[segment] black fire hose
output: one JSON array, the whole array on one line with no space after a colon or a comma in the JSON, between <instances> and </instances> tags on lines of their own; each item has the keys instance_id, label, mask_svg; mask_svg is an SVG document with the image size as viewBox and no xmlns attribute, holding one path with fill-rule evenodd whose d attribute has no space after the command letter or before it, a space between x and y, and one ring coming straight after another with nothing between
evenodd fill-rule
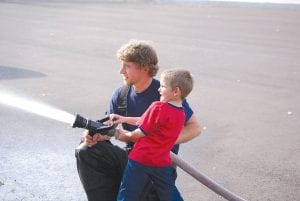
<instances>
[{"instance_id":1,"label":"black fire hose","mask_svg":"<svg viewBox=\"0 0 300 201\"><path fill-rule=\"evenodd\" d=\"M217 183L211 179L207 176L203 174L198 171L193 167L187 163L187 162L180 158L175 154L171 152L170 151L172 161L179 167L187 173L193 177L201 183L216 193L220 195L226 199L230 201L246 201L246 200L233 193L227 189Z\"/></svg>"}]
</instances>

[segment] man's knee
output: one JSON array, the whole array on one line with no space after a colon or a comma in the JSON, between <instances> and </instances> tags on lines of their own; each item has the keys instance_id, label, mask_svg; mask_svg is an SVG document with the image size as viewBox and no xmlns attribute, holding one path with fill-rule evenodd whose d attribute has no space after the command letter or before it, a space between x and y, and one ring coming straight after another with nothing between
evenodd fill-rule
<instances>
[{"instance_id":1,"label":"man's knee","mask_svg":"<svg viewBox=\"0 0 300 201\"><path fill-rule=\"evenodd\" d=\"M88 155L88 150L87 146L84 146L82 142L77 148L76 146L75 152L75 156L78 160L84 158Z\"/></svg>"}]
</instances>

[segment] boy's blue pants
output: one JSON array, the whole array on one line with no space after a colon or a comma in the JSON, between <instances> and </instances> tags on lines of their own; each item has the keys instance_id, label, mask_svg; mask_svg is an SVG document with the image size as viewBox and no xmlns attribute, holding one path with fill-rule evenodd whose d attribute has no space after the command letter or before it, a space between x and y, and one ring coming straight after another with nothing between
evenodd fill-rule
<instances>
[{"instance_id":1,"label":"boy's blue pants","mask_svg":"<svg viewBox=\"0 0 300 201\"><path fill-rule=\"evenodd\" d=\"M154 167L146 166L134 161L129 159L124 173L122 182L119 191L118 197L117 201L138 201L143 188L150 179L154 184L154 186L159 196L160 201L183 201L183 200L176 186L175 187L175 182L172 175L172 171L171 166L163 167Z\"/></svg>"}]
</instances>

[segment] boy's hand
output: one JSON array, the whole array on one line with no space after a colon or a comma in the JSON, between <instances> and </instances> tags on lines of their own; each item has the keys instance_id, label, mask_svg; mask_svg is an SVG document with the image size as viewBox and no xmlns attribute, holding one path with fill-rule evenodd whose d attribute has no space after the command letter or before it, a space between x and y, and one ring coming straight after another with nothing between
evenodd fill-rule
<instances>
[{"instance_id":1,"label":"boy's hand","mask_svg":"<svg viewBox=\"0 0 300 201\"><path fill-rule=\"evenodd\" d=\"M113 121L114 124L118 124L125 123L125 117L117 114L110 114L110 120Z\"/></svg>"}]
</instances>

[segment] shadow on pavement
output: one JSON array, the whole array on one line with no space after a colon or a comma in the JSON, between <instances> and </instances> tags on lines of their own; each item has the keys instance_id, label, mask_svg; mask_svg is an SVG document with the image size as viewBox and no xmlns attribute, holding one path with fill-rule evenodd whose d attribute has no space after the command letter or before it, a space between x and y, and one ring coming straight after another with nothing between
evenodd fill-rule
<instances>
[{"instance_id":1,"label":"shadow on pavement","mask_svg":"<svg viewBox=\"0 0 300 201\"><path fill-rule=\"evenodd\" d=\"M0 65L0 80L11 79L29 78L44 77L47 75L39 72L38 72L26 69L20 68L15 67L3 66Z\"/></svg>"}]
</instances>

